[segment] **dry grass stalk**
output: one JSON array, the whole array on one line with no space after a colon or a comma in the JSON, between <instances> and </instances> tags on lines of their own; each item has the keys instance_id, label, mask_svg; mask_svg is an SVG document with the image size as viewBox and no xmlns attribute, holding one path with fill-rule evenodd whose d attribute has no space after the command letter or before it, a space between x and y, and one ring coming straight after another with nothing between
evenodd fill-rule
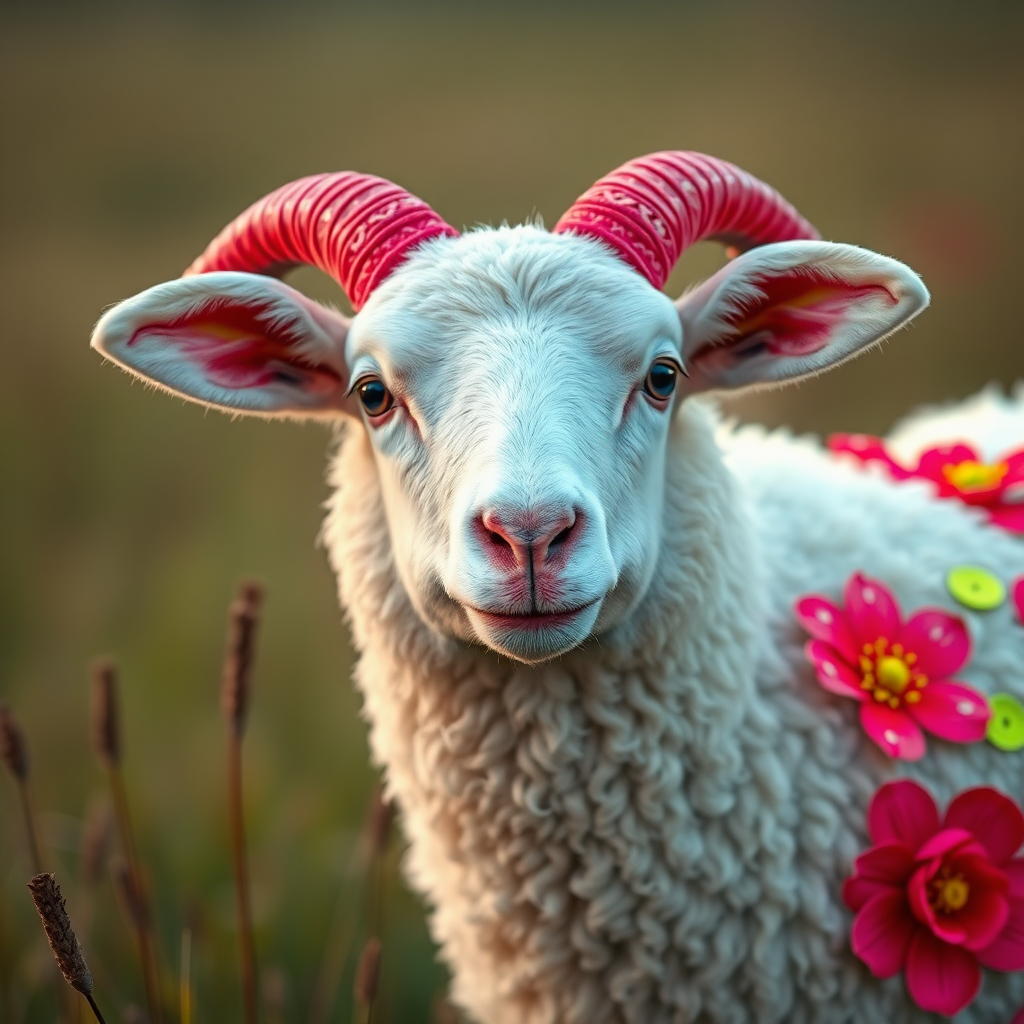
<instances>
[{"instance_id":1,"label":"dry grass stalk","mask_svg":"<svg viewBox=\"0 0 1024 1024\"><path fill-rule=\"evenodd\" d=\"M283 971L277 967L272 967L265 972L262 983L263 1001L267 1024L284 1024L287 1017L286 1013L288 1000L288 986L287 979Z\"/></svg>"},{"instance_id":2,"label":"dry grass stalk","mask_svg":"<svg viewBox=\"0 0 1024 1024\"><path fill-rule=\"evenodd\" d=\"M125 862L125 896L135 928L149 1015L152 1024L162 1024L163 1018L155 942L143 873L135 846L127 797L121 766L122 751L117 694L117 671L112 661L104 660L94 664L92 676L92 720L94 749L100 763L106 769L111 790L120 843Z\"/></svg>"},{"instance_id":3,"label":"dry grass stalk","mask_svg":"<svg viewBox=\"0 0 1024 1024\"><path fill-rule=\"evenodd\" d=\"M222 707L228 728L227 767L229 825L237 907L244 1017L246 1024L256 1024L258 1018L256 958L252 927L250 894L244 825L241 746L251 692L251 675L263 593L262 587L252 581L240 586L239 597L230 607L228 641L223 674Z\"/></svg>"},{"instance_id":4,"label":"dry grass stalk","mask_svg":"<svg viewBox=\"0 0 1024 1024\"><path fill-rule=\"evenodd\" d=\"M361 1018L365 1024L370 1022L378 989L382 948L380 940L375 936L370 936L364 945L356 971L354 981L354 995L357 1006L361 1011Z\"/></svg>"},{"instance_id":5,"label":"dry grass stalk","mask_svg":"<svg viewBox=\"0 0 1024 1024\"><path fill-rule=\"evenodd\" d=\"M11 710L6 704L0 702L0 758L11 775L18 781L26 781L28 776L28 756L23 733Z\"/></svg>"},{"instance_id":6,"label":"dry grass stalk","mask_svg":"<svg viewBox=\"0 0 1024 1024\"><path fill-rule=\"evenodd\" d=\"M29 756L24 734L14 714L6 704L0 703L0 759L14 779L18 790L34 874L41 874L44 870L42 847L39 836L38 821L29 781Z\"/></svg>"},{"instance_id":7,"label":"dry grass stalk","mask_svg":"<svg viewBox=\"0 0 1024 1024\"><path fill-rule=\"evenodd\" d=\"M115 768L120 764L121 750L118 707L117 702L117 681L115 664L108 660L103 660L95 663L93 667L92 719L93 737L93 745L101 764L108 768Z\"/></svg>"},{"instance_id":8,"label":"dry grass stalk","mask_svg":"<svg viewBox=\"0 0 1024 1024\"><path fill-rule=\"evenodd\" d=\"M385 798L381 789L378 785L373 792L364 827L366 832L367 862L372 868L385 853L389 840L394 813L392 803Z\"/></svg>"},{"instance_id":9,"label":"dry grass stalk","mask_svg":"<svg viewBox=\"0 0 1024 1024\"><path fill-rule=\"evenodd\" d=\"M132 875L125 861L119 858L111 861L111 872L115 890L123 912L131 928L136 934L148 926L148 912L136 889Z\"/></svg>"},{"instance_id":10,"label":"dry grass stalk","mask_svg":"<svg viewBox=\"0 0 1024 1024\"><path fill-rule=\"evenodd\" d=\"M182 930L181 955L179 981L179 994L180 1024L191 1024L192 1018L191 958L192 931L187 927Z\"/></svg>"},{"instance_id":11,"label":"dry grass stalk","mask_svg":"<svg viewBox=\"0 0 1024 1024\"><path fill-rule=\"evenodd\" d=\"M52 873L37 873L27 885L43 925L46 936L59 968L68 984L86 998L99 1024L104 1024L103 1018L93 998L93 979L85 960L81 946L73 930L60 889Z\"/></svg>"},{"instance_id":12,"label":"dry grass stalk","mask_svg":"<svg viewBox=\"0 0 1024 1024\"><path fill-rule=\"evenodd\" d=\"M343 892L336 903L322 959L317 974L310 1005L308 1024L325 1024L331 1017L356 934L358 915L352 912L347 892ZM345 877L350 886L357 875L361 892L368 892L369 905L364 905L364 914L371 921L370 930L375 934L379 932L377 917L380 901L374 894L374 874L386 852L393 816L393 806L384 798L380 787L375 785L365 812L359 837L351 854Z\"/></svg>"},{"instance_id":13,"label":"dry grass stalk","mask_svg":"<svg viewBox=\"0 0 1024 1024\"><path fill-rule=\"evenodd\" d=\"M113 821L111 806L105 798L91 800L86 811L82 834L79 857L79 873L83 887L93 888L102 876L109 852Z\"/></svg>"},{"instance_id":14,"label":"dry grass stalk","mask_svg":"<svg viewBox=\"0 0 1024 1024\"><path fill-rule=\"evenodd\" d=\"M238 597L229 610L230 620L228 642L224 668L222 695L222 707L228 723L239 736L243 733L250 697L251 674L255 651L255 643L263 597L263 588L257 583L249 581L240 585Z\"/></svg>"},{"instance_id":15,"label":"dry grass stalk","mask_svg":"<svg viewBox=\"0 0 1024 1024\"><path fill-rule=\"evenodd\" d=\"M450 1001L445 994L441 994L436 997L433 1005L432 1018L432 1024L461 1024L462 1019L458 1011Z\"/></svg>"},{"instance_id":16,"label":"dry grass stalk","mask_svg":"<svg viewBox=\"0 0 1024 1024\"><path fill-rule=\"evenodd\" d=\"M6 704L0 703L0 759L15 780L26 834L33 873L39 875L46 871L36 809L30 783L30 760L24 733L14 714ZM53 982L58 1004L63 1004L69 1021L77 1021L77 1002L54 975Z\"/></svg>"},{"instance_id":17,"label":"dry grass stalk","mask_svg":"<svg viewBox=\"0 0 1024 1024\"><path fill-rule=\"evenodd\" d=\"M79 873L79 887L77 895L77 911L78 933L87 944L95 921L97 894L97 887L103 877L108 860L113 829L113 812L106 795L97 795L90 799L86 808L79 849L78 869ZM101 982L105 980L101 975Z\"/></svg>"}]
</instances>

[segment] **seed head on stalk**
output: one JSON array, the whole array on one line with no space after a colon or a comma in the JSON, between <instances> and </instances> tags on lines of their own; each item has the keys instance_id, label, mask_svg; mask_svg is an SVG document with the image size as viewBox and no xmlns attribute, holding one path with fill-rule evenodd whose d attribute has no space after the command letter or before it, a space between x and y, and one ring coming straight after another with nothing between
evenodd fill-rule
<instances>
[{"instance_id":1,"label":"seed head on stalk","mask_svg":"<svg viewBox=\"0 0 1024 1024\"><path fill-rule=\"evenodd\" d=\"M238 598L231 605L229 611L230 622L221 698L224 715L235 734L239 736L243 733L249 703L251 684L251 674L255 649L255 642L263 596L263 587L254 581L248 581L240 586Z\"/></svg>"},{"instance_id":2,"label":"seed head on stalk","mask_svg":"<svg viewBox=\"0 0 1024 1024\"><path fill-rule=\"evenodd\" d=\"M53 873L38 873L27 884L44 929L46 936L59 968L67 983L86 998L100 1024L104 1024L102 1016L93 999L93 978L85 960L81 946L73 930L59 886Z\"/></svg>"},{"instance_id":3,"label":"seed head on stalk","mask_svg":"<svg viewBox=\"0 0 1024 1024\"><path fill-rule=\"evenodd\" d=\"M247 1024L258 1024L257 969L252 923L250 889L245 837L242 785L242 741L250 697L251 678L263 591L258 583L249 580L240 586L238 596L229 608L229 632L222 679L221 702L227 726L227 762L228 808L231 852L235 881L244 1019Z\"/></svg>"},{"instance_id":4,"label":"seed head on stalk","mask_svg":"<svg viewBox=\"0 0 1024 1024\"><path fill-rule=\"evenodd\" d=\"M116 668L113 662L108 660L102 660L95 663L93 670L93 694L92 711L93 743L98 758L106 769L112 769L119 765L121 754L121 743L117 702Z\"/></svg>"},{"instance_id":5,"label":"seed head on stalk","mask_svg":"<svg viewBox=\"0 0 1024 1024\"><path fill-rule=\"evenodd\" d=\"M135 930L150 1020L154 1024L162 1024L163 1012L160 1000L159 968L153 927L148 908L149 902L144 873L136 850L122 768L122 744L117 695L117 668L111 660L103 660L95 662L92 669L92 737L96 755L107 775L112 797L123 862L124 888L122 894ZM115 869L115 881L119 874Z\"/></svg>"},{"instance_id":6,"label":"seed head on stalk","mask_svg":"<svg viewBox=\"0 0 1024 1024\"><path fill-rule=\"evenodd\" d=\"M19 724L8 706L0 702L0 760L18 783L27 781L29 767L28 756L24 736Z\"/></svg>"},{"instance_id":7,"label":"seed head on stalk","mask_svg":"<svg viewBox=\"0 0 1024 1024\"><path fill-rule=\"evenodd\" d=\"M23 731L14 714L8 706L0 701L0 759L13 778L18 790L33 869L38 874L44 870L43 852L40 838L35 805L32 797L29 780L29 768L30 764L27 745Z\"/></svg>"}]
</instances>

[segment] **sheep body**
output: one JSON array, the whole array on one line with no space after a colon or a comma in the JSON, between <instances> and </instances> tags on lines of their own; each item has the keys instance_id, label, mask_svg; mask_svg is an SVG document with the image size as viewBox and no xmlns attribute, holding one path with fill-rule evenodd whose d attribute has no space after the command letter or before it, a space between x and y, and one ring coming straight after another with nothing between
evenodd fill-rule
<instances>
[{"instance_id":1,"label":"sheep body","mask_svg":"<svg viewBox=\"0 0 1024 1024\"><path fill-rule=\"evenodd\" d=\"M930 738L927 757L916 765L892 761L874 747L857 723L855 704L822 692L804 659L792 601L808 591L835 596L856 569L887 581L907 612L925 605L950 608L968 619L975 650L962 676L983 692L1009 691L1024 699L1024 630L1008 606L978 614L956 606L944 588L947 569L959 562L985 565L1007 579L1024 572L1024 544L955 502L935 500L925 484L894 482L824 453L815 442L760 430L723 428L703 400L689 401L671 427L665 501L664 555L641 605L622 625L553 662L531 667L439 638L416 614L396 573L371 447L363 431L351 431L338 452L325 537L361 658L357 672L373 745L409 835L408 876L432 905L432 929L454 974L454 997L485 1024L520 1022L922 1022L933 1019L910 1002L901 977L876 981L849 950L850 916L839 899L840 885L866 841L866 805L879 783L901 774L921 779L943 805L958 789L985 783L1024 798L1020 754L1001 753L985 743L961 747ZM1024 975L987 972L981 996L956 1019L964 1024L1006 1022L1024 999ZM961 424L986 445L985 410L1001 442L1024 436L1024 401L980 397ZM955 410L906 425L904 435L946 441Z\"/></svg>"}]
</instances>

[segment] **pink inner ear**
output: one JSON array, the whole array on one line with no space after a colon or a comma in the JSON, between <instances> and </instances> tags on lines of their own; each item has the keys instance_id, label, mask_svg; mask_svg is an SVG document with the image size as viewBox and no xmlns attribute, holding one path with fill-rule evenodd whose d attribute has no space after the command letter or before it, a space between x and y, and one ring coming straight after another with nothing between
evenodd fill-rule
<instances>
[{"instance_id":1,"label":"pink inner ear","mask_svg":"<svg viewBox=\"0 0 1024 1024\"><path fill-rule=\"evenodd\" d=\"M755 279L753 283L764 294L753 298L725 319L738 333L726 343L731 350L757 347L778 356L806 356L824 348L838 325L844 320L851 305L870 296L894 306L897 301L886 288L880 285L851 285L826 276L805 271ZM736 355L753 354L739 350Z\"/></svg>"},{"instance_id":2,"label":"pink inner ear","mask_svg":"<svg viewBox=\"0 0 1024 1024\"><path fill-rule=\"evenodd\" d=\"M295 352L296 342L290 334L288 323L270 326L263 318L269 313L265 307L220 304L209 306L190 316L177 318L165 324L149 324L136 330L128 344L134 344L142 337L157 336L176 345L180 353L199 366L204 377L217 386L231 390L265 387L277 383L301 388L304 392L318 394L328 393L341 385L341 376L329 366L317 364Z\"/></svg>"}]
</instances>

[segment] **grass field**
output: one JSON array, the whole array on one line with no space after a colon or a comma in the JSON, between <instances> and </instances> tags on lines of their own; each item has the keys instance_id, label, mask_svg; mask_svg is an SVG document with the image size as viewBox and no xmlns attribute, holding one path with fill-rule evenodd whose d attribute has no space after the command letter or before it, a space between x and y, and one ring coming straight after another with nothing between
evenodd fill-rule
<instances>
[{"instance_id":1,"label":"grass field","mask_svg":"<svg viewBox=\"0 0 1024 1024\"><path fill-rule=\"evenodd\" d=\"M737 414L802 430L883 430L911 405L954 398L1020 376L1024 152L1024 7L1007 3L679 3L258 5L6 6L0 11L0 282L3 370L0 382L0 698L16 710L29 739L46 848L74 912L89 901L75 879L84 808L104 784L88 742L88 664L97 654L115 655L121 667L126 776L140 850L150 872L170 1006L183 926L191 929L196 1022L240 1020L218 692L227 605L241 576L259 576L268 591L245 760L258 955L281 1020L304 1022L335 905L356 921L363 881L345 872L373 779L350 673L353 657L318 538L328 434L319 428L231 420L150 392L99 361L85 343L103 307L180 272L227 220L258 196L295 176L347 167L388 176L425 198L456 226L541 216L550 224L595 179L627 158L660 148L700 149L735 161L776 185L829 236L898 256L923 273L934 307L882 350L813 383L734 401ZM48 955L24 885L31 873L13 785L0 779L0 1019L18 1024L55 1019ZM388 852L381 1024L425 1021L445 979L427 938L421 905L397 882L398 839ZM143 997L122 915L106 875L98 887L90 945L100 1003L115 1021ZM703 246L685 256L669 290L719 265L718 252ZM306 270L293 280L318 297L342 302L334 285ZM351 1019L347 979L331 1021Z\"/></svg>"}]
</instances>

